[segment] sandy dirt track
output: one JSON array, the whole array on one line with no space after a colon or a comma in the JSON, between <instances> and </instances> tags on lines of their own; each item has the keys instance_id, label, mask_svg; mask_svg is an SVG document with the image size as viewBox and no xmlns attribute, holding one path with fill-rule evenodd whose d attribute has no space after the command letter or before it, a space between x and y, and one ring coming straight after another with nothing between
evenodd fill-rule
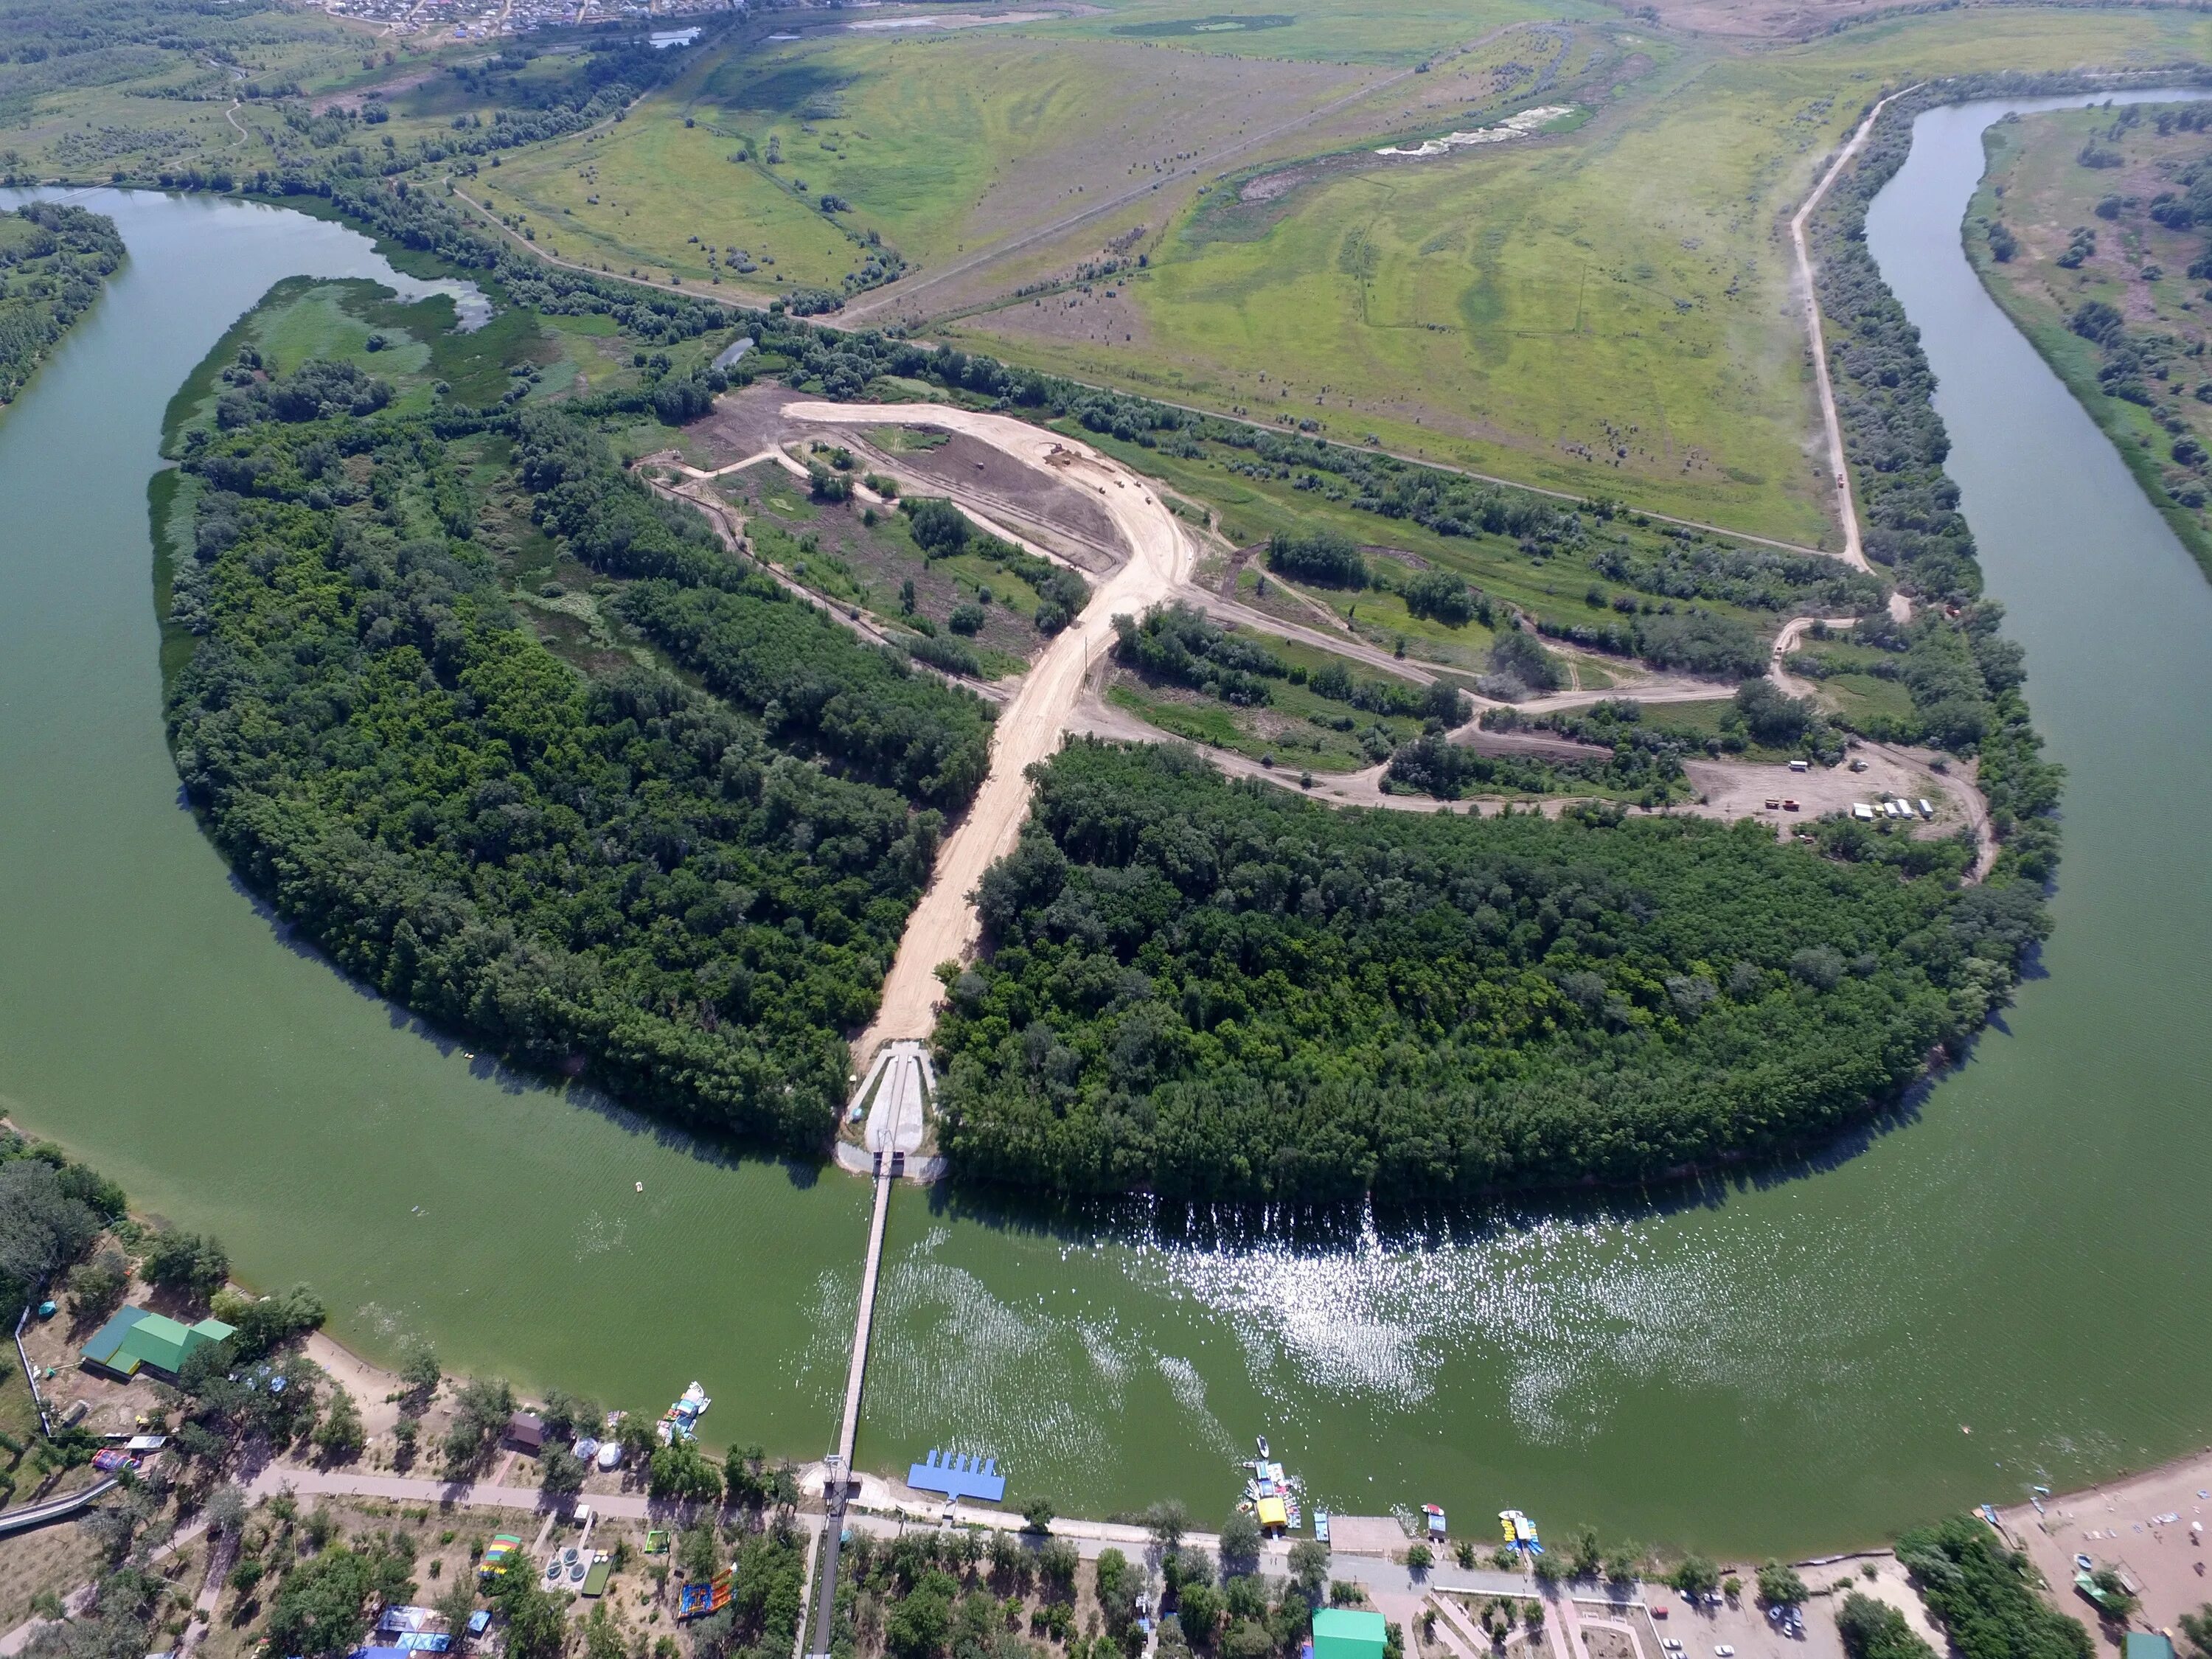
<instances>
[{"instance_id":1,"label":"sandy dirt track","mask_svg":"<svg viewBox=\"0 0 2212 1659\"><path fill-rule=\"evenodd\" d=\"M864 1065L884 1040L930 1036L945 990L933 972L939 963L963 958L976 939L980 924L970 897L988 866L1014 846L1030 801L1028 768L1055 753L1091 667L1112 643L1111 617L1140 612L1189 580L1195 553L1179 522L1144 481L1091 448L1008 416L961 410L934 404L860 404L801 402L787 406L787 417L802 423L932 426L975 437L1068 486L1095 494L1133 554L1125 566L1095 586L1092 599L1077 621L1056 637L1030 668L1018 695L997 714L988 777L940 849L932 881L908 922L884 986L878 1016L854 1048Z\"/></svg>"},{"instance_id":2,"label":"sandy dirt track","mask_svg":"<svg viewBox=\"0 0 2212 1659\"><path fill-rule=\"evenodd\" d=\"M1884 108L1911 87L1877 101L1789 222L1799 283L1802 292L1831 470L1833 475L1837 513L1846 542L1839 556L1859 569L1874 574L1864 552L1825 343L1824 331L1806 233L1807 222L1838 177L1863 148ZM1900 622L1910 619L1910 601L1893 590L1889 602L1890 615Z\"/></svg>"}]
</instances>

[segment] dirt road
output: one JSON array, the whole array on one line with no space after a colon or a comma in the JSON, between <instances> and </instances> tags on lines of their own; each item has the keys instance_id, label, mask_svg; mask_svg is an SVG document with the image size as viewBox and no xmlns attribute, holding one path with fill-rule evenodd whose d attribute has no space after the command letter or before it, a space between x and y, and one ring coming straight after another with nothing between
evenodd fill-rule
<instances>
[{"instance_id":1,"label":"dirt road","mask_svg":"<svg viewBox=\"0 0 2212 1659\"><path fill-rule=\"evenodd\" d=\"M1031 791L1026 769L1055 753L1092 665L1112 644L1111 617L1138 612L1169 596L1190 576L1195 554L1179 522L1141 478L1091 448L1008 416L962 410L933 404L866 404L796 402L785 411L796 422L927 425L962 433L988 443L1068 487L1095 493L1133 555L1119 570L1094 584L1093 599L1079 618L1054 640L1031 667L1020 690L996 718L988 775L974 801L940 849L931 884L910 919L884 986L878 1015L854 1049L864 1065L884 1040L930 1036L945 990L933 974L938 963L963 957L978 936L979 922L970 897L990 864L1013 848Z\"/></svg>"},{"instance_id":2,"label":"dirt road","mask_svg":"<svg viewBox=\"0 0 2212 1659\"><path fill-rule=\"evenodd\" d=\"M1791 219L1790 228L1801 287L1835 493L1836 508L1845 541L1842 558L1871 574L1871 568L1864 555L1838 411L1825 346L1823 325L1814 277L1806 230L1807 222L1839 174L1863 147L1882 111L1901 91L1877 102ZM1892 608L1894 615L1899 597L1893 595Z\"/></svg>"}]
</instances>

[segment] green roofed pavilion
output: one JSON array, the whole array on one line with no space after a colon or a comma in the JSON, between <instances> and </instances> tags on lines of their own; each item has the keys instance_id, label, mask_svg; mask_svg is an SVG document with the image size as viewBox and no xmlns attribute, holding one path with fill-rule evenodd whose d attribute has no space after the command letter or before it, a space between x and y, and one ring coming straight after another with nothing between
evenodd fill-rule
<instances>
[{"instance_id":1,"label":"green roofed pavilion","mask_svg":"<svg viewBox=\"0 0 2212 1659\"><path fill-rule=\"evenodd\" d=\"M1315 1659L1382 1659L1387 1643L1387 1623L1380 1613L1324 1607L1313 1615L1312 1630Z\"/></svg>"},{"instance_id":2,"label":"green roofed pavilion","mask_svg":"<svg viewBox=\"0 0 2212 1659\"><path fill-rule=\"evenodd\" d=\"M112 1317L80 1352L85 1363L125 1378L135 1376L142 1368L167 1377L174 1377L191 1352L233 1335L234 1328L210 1316L190 1326L143 1309L126 1306Z\"/></svg>"}]
</instances>

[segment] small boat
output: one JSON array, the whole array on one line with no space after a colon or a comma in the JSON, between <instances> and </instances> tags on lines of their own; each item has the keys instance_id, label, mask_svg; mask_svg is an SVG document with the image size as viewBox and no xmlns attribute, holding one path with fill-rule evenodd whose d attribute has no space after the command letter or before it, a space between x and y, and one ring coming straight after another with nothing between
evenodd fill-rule
<instances>
[{"instance_id":1,"label":"small boat","mask_svg":"<svg viewBox=\"0 0 2212 1659\"><path fill-rule=\"evenodd\" d=\"M1265 1436L1259 1436L1257 1439L1257 1449L1259 1456L1263 1460L1268 1458L1270 1455L1269 1443Z\"/></svg>"},{"instance_id":2,"label":"small boat","mask_svg":"<svg viewBox=\"0 0 2212 1659\"><path fill-rule=\"evenodd\" d=\"M1325 1543L1329 1542L1331 1517L1329 1510L1321 1510L1315 1513L1315 1536L1317 1540Z\"/></svg>"}]
</instances>

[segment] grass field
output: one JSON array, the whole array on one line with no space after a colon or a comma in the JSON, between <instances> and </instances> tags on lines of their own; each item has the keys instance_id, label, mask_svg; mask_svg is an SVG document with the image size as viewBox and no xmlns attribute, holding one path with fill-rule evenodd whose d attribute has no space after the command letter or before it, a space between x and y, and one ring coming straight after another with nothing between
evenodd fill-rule
<instances>
[{"instance_id":1,"label":"grass field","mask_svg":"<svg viewBox=\"0 0 2212 1659\"><path fill-rule=\"evenodd\" d=\"M2203 456L2212 447L2212 404L2194 394L2212 380L2205 354L2212 336L2212 304L2204 284L2185 274L2207 247L2207 229L2201 224L2176 228L2151 218L2152 204L2186 189L2196 168L2212 165L2212 132L2158 129L2176 111L2136 106L2127 111L2055 112L2001 124L1985 137L1991 166L1969 210L1967 251L1990 290L2114 442L2154 502L2202 562L2212 569L2212 502ZM2162 342L2142 373L2118 380L2136 395L2114 395L2099 379L2114 355L2069 326L2077 310L2094 301L2115 307L2130 337ZM1991 223L2001 224L2017 244L2012 258L2000 262L1991 254ZM2072 266L2063 265L2081 229L2094 232L2094 241ZM2083 165L2085 149L2110 165ZM2185 459L2192 442L2199 454L2193 465Z\"/></svg>"},{"instance_id":2,"label":"grass field","mask_svg":"<svg viewBox=\"0 0 2212 1659\"><path fill-rule=\"evenodd\" d=\"M516 222L559 257L627 272L718 286L723 279L753 290L791 284L836 289L866 256L836 219L751 165L732 159L740 145L728 134L702 125L687 127L673 106L650 100L623 125L532 149L479 175L471 192Z\"/></svg>"},{"instance_id":3,"label":"grass field","mask_svg":"<svg viewBox=\"0 0 2212 1659\"><path fill-rule=\"evenodd\" d=\"M785 283L835 287L867 260L870 234L922 268L1028 232L1186 155L1231 139L1245 124L1329 100L1373 80L1373 70L1267 59L1192 62L1187 56L1114 39L1048 40L994 31L902 39L838 35L710 52L671 86L641 101L619 126L535 148L476 181L505 212L526 214L538 238L568 257L708 283L708 249L742 250L763 268L738 279L757 289ZM850 204L831 216L818 206L824 194Z\"/></svg>"},{"instance_id":4,"label":"grass field","mask_svg":"<svg viewBox=\"0 0 2212 1659\"><path fill-rule=\"evenodd\" d=\"M1589 96L1596 115L1567 136L1407 162L1317 172L1250 231L1204 201L1178 219L1143 270L1077 325L1036 304L969 316L954 331L961 341L1017 360L1212 408L1297 416L1352 441L1371 431L1389 445L1560 488L1614 493L1640 504L1807 543L1833 541L1808 443L1812 417L1801 320L1791 302L1779 218L1807 190L1817 167L1881 88L1933 72L2167 61L2212 53L2212 23L2188 14L2021 9L1993 30L1984 18L1941 14L1871 23L1808 45L1757 51L1668 42L1631 24L1611 27L1617 79Z\"/></svg>"},{"instance_id":5,"label":"grass field","mask_svg":"<svg viewBox=\"0 0 2212 1659\"><path fill-rule=\"evenodd\" d=\"M1144 40L1157 46L1213 56L1253 56L1406 67L1512 21L1606 17L1611 9L1576 0L1558 3L1527 3L1522 0L1487 0L1477 8L1442 0L1398 0L1382 7L1351 0L1326 0L1318 4L1226 6L1218 0L1131 0L1106 7L1105 13L1055 26L1025 26L1037 36Z\"/></svg>"}]
</instances>

